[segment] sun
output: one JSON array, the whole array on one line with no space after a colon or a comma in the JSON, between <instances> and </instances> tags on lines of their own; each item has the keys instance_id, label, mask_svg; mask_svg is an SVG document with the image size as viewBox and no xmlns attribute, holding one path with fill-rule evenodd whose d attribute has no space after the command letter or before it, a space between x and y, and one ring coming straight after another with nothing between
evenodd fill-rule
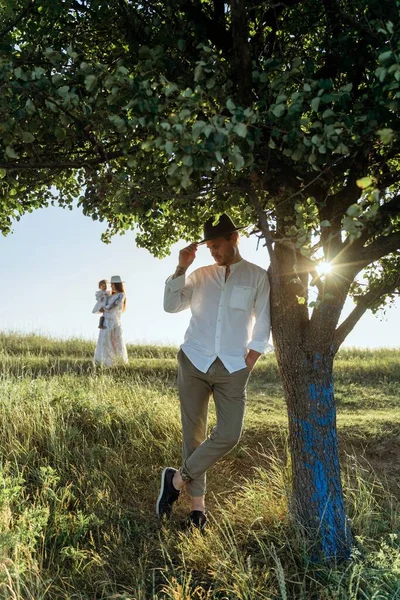
<instances>
[{"instance_id":1,"label":"sun","mask_svg":"<svg viewBox=\"0 0 400 600\"><path fill-rule=\"evenodd\" d=\"M317 273L318 271L319 276L321 276L329 274L332 270L332 266L330 263L326 262L321 262L316 268Z\"/></svg>"}]
</instances>

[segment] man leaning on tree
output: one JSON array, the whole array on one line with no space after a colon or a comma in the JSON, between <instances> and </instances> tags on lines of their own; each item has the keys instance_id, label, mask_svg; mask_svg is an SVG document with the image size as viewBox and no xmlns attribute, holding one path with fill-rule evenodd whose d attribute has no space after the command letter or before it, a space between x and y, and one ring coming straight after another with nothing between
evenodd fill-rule
<instances>
[{"instance_id":1,"label":"man leaning on tree","mask_svg":"<svg viewBox=\"0 0 400 600\"><path fill-rule=\"evenodd\" d=\"M165 468L161 477L161 487L156 506L157 515L161 518L170 516L174 502L179 498L181 489L185 486L192 500L192 509L186 523L203 530L207 520L205 502L207 470L236 445L241 437L246 400L246 389L250 374L258 358L267 350L270 331L269 287L267 271L243 259L239 252L239 231L227 214L222 214L216 225L212 217L204 224L204 239L198 243L193 243L179 252L179 264L174 274L165 281L164 311L174 313L190 308L192 316L178 355L178 385L181 409L183 462L179 469ZM206 244L216 264L197 269L186 278L186 271L195 259L197 249L200 244ZM215 404L217 420L216 425L207 438L208 403L212 394Z\"/></svg>"}]
</instances>

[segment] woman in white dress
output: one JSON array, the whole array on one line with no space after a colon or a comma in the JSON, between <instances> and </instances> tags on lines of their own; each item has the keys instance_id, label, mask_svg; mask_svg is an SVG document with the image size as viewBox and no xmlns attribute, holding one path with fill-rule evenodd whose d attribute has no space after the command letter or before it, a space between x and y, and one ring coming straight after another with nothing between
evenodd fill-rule
<instances>
[{"instance_id":1,"label":"woman in white dress","mask_svg":"<svg viewBox=\"0 0 400 600\"><path fill-rule=\"evenodd\" d=\"M111 287L111 295L106 297L102 307L97 307L97 312L102 312L105 318L104 325L104 329L100 329L94 357L95 363L109 367L122 363L126 364L128 360L126 345L123 338L121 323L121 316L126 308L126 296L123 284L124 283L119 276L112 276L110 281Z\"/></svg>"}]
</instances>

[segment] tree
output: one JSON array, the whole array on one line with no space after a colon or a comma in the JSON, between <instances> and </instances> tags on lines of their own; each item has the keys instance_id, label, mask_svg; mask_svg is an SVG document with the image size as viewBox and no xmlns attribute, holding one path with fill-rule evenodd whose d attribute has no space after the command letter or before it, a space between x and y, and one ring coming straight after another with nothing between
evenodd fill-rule
<instances>
[{"instance_id":1,"label":"tree","mask_svg":"<svg viewBox=\"0 0 400 600\"><path fill-rule=\"evenodd\" d=\"M269 251L272 288L272 323L275 347L287 402L293 479L292 509L307 534L315 537L313 556L326 561L348 559L354 540L346 518L341 486L332 373L334 357L344 339L367 309L375 310L399 291L400 241L400 142L398 112L400 100L400 21L397 0L283 0L278 3L249 0L180 0L135 2L128 0L2 0L0 128L1 226L5 235L21 214L52 202L71 207L76 196L85 214L108 223L104 238L137 226L137 243L160 257L179 239L199 239L201 224L210 216L226 211L243 226L253 224ZM351 314L340 323L341 310L349 293L357 303ZM329 263L330 271L319 275L318 264Z\"/></svg>"}]
</instances>

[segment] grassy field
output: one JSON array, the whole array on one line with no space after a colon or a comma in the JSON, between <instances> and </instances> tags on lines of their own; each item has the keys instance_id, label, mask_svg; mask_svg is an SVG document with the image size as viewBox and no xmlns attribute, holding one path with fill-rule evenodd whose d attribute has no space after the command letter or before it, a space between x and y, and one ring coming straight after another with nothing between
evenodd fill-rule
<instances>
[{"instance_id":1,"label":"grassy field","mask_svg":"<svg viewBox=\"0 0 400 600\"><path fill-rule=\"evenodd\" d=\"M335 382L343 476L348 513L360 547L349 564L330 568L310 563L298 529L287 511L287 491L291 484L287 453L287 423L282 390L273 354L265 357L258 364L250 382L244 434L240 444L211 471L208 477L210 526L205 536L185 532L181 525L190 504L184 496L170 522L161 528L153 512L162 466L180 464L180 428L176 384L176 347L129 346L130 365L116 370L95 369L92 364L93 343L80 340L57 341L37 336L0 335L0 598L24 600L162 600L276 600L400 600L400 350L342 350L335 363ZM210 427L216 417L211 409Z\"/></svg>"}]
</instances>

